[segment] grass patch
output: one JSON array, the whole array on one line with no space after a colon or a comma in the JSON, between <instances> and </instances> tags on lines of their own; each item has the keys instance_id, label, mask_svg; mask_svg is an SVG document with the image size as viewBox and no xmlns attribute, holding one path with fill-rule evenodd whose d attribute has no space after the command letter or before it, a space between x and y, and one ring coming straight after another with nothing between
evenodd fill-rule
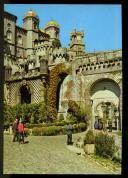
<instances>
[{"instance_id":1,"label":"grass patch","mask_svg":"<svg viewBox=\"0 0 128 178\"><path fill-rule=\"evenodd\" d=\"M109 170L110 170L116 173L116 172L119 173L120 172L121 174L121 164L117 162L115 162L109 159L102 157L101 157L97 155L85 155L86 159L88 157L90 159L95 161L105 167Z\"/></svg>"}]
</instances>

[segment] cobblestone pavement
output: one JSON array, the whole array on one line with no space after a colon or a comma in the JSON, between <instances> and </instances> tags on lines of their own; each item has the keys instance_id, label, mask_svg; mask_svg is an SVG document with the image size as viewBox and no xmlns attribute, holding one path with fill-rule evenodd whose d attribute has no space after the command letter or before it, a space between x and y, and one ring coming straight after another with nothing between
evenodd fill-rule
<instances>
[{"instance_id":1,"label":"cobblestone pavement","mask_svg":"<svg viewBox=\"0 0 128 178\"><path fill-rule=\"evenodd\" d=\"M4 135L4 170L3 174L114 174L114 173L93 161L85 158L85 157L77 154L70 150L66 144L66 135L60 136L37 136L39 137L30 136L25 139L29 141L29 143L27 144L20 144L16 142L12 142L12 136L8 135ZM78 134L73 134L73 142L77 138Z\"/></svg>"}]
</instances>

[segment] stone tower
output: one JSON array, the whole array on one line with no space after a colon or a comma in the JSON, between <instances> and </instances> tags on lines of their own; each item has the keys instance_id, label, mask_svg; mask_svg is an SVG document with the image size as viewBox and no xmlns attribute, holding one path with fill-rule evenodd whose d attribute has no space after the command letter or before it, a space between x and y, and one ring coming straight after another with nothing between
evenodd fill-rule
<instances>
[{"instance_id":1,"label":"stone tower","mask_svg":"<svg viewBox=\"0 0 128 178\"><path fill-rule=\"evenodd\" d=\"M76 56L79 56L84 54L85 50L85 44L83 42L84 32L80 31L76 31L76 28L74 31L70 33L70 43L69 47L70 45L70 50L76 53Z\"/></svg>"},{"instance_id":2,"label":"stone tower","mask_svg":"<svg viewBox=\"0 0 128 178\"><path fill-rule=\"evenodd\" d=\"M59 39L59 34L60 30L59 26L57 22L53 20L52 20L48 22L45 28L45 32L50 35L50 41L52 41L56 39L60 40Z\"/></svg>"},{"instance_id":3,"label":"stone tower","mask_svg":"<svg viewBox=\"0 0 128 178\"><path fill-rule=\"evenodd\" d=\"M34 11L30 10L26 13L26 14L23 19L23 28L27 30L26 46L27 50L27 54L28 56L32 54L33 54L33 49L34 41L38 39L38 35L39 23L39 19L37 15Z\"/></svg>"}]
</instances>

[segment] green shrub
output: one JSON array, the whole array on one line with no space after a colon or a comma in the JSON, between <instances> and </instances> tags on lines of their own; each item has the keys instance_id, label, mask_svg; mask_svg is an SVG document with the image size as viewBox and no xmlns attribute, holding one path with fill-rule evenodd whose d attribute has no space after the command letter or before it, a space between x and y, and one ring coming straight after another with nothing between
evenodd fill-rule
<instances>
[{"instance_id":1,"label":"green shrub","mask_svg":"<svg viewBox=\"0 0 128 178\"><path fill-rule=\"evenodd\" d=\"M30 127L32 128L32 134L35 136L49 136L60 135L65 134L67 133L66 129L66 125L61 125L63 126L59 125L48 125L48 123L44 126L40 125L36 126L36 124L33 124L34 127ZM74 124L73 127L73 133L78 133L76 132L80 131L78 132L85 131L87 127L85 123L81 123L79 124ZM58 123L57 123L55 124L60 124Z\"/></svg>"},{"instance_id":2,"label":"green shrub","mask_svg":"<svg viewBox=\"0 0 128 178\"><path fill-rule=\"evenodd\" d=\"M78 131L78 124L73 124L73 133L77 133Z\"/></svg>"},{"instance_id":3,"label":"green shrub","mask_svg":"<svg viewBox=\"0 0 128 178\"><path fill-rule=\"evenodd\" d=\"M34 124L26 123L25 126L27 128L31 128L29 129L36 127L42 127L44 125L42 124Z\"/></svg>"},{"instance_id":4,"label":"green shrub","mask_svg":"<svg viewBox=\"0 0 128 178\"><path fill-rule=\"evenodd\" d=\"M25 120L25 122L30 123L37 123L35 124L46 122L47 118L46 108L44 103L40 102L42 103L25 104L19 104L15 106L9 106L5 104L4 107L4 122L10 124L12 124L12 121L13 123L16 117L20 118L22 114L24 116Z\"/></svg>"},{"instance_id":5,"label":"green shrub","mask_svg":"<svg viewBox=\"0 0 128 178\"><path fill-rule=\"evenodd\" d=\"M61 114L59 116L59 121L63 121L64 120L64 116L65 115Z\"/></svg>"},{"instance_id":6,"label":"green shrub","mask_svg":"<svg viewBox=\"0 0 128 178\"><path fill-rule=\"evenodd\" d=\"M106 133L100 132L100 133L96 135L95 140L95 144L96 154L104 157L112 158L114 154L115 148L115 144L114 137L111 136Z\"/></svg>"},{"instance_id":7,"label":"green shrub","mask_svg":"<svg viewBox=\"0 0 128 178\"><path fill-rule=\"evenodd\" d=\"M80 131L85 131L87 128L87 124L85 123L80 123L78 124L79 130Z\"/></svg>"},{"instance_id":8,"label":"green shrub","mask_svg":"<svg viewBox=\"0 0 128 178\"><path fill-rule=\"evenodd\" d=\"M122 131L119 130L117 133L117 135L122 136Z\"/></svg>"},{"instance_id":9,"label":"green shrub","mask_svg":"<svg viewBox=\"0 0 128 178\"><path fill-rule=\"evenodd\" d=\"M24 133L25 137L28 137L30 134L30 130L27 128L25 128Z\"/></svg>"},{"instance_id":10,"label":"green shrub","mask_svg":"<svg viewBox=\"0 0 128 178\"><path fill-rule=\"evenodd\" d=\"M70 100L69 99L68 106L68 114L69 114L71 119L74 120L75 120L79 123L82 122L86 122L87 124L89 117L90 119L90 110L89 106L82 106L81 104L77 104L77 102Z\"/></svg>"},{"instance_id":11,"label":"green shrub","mask_svg":"<svg viewBox=\"0 0 128 178\"><path fill-rule=\"evenodd\" d=\"M37 136L41 136L42 134L42 128L40 128L34 127L32 130L32 135Z\"/></svg>"},{"instance_id":12,"label":"green shrub","mask_svg":"<svg viewBox=\"0 0 128 178\"><path fill-rule=\"evenodd\" d=\"M43 127L39 128L34 127L32 130L32 134L35 136L52 136L60 134L63 134L63 130L61 126L51 126L47 127Z\"/></svg>"},{"instance_id":13,"label":"green shrub","mask_svg":"<svg viewBox=\"0 0 128 178\"><path fill-rule=\"evenodd\" d=\"M95 138L94 134L92 130L88 130L84 138L84 145L87 144L94 144L95 142Z\"/></svg>"}]
</instances>

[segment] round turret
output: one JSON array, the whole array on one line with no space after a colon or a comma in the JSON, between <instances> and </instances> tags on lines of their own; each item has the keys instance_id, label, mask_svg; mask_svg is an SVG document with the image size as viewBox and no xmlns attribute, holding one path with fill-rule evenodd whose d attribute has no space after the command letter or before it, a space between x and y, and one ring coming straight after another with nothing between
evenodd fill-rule
<instances>
[{"instance_id":1,"label":"round turret","mask_svg":"<svg viewBox=\"0 0 128 178\"><path fill-rule=\"evenodd\" d=\"M47 23L45 28L44 28L46 33L50 35L50 37L51 41L55 39L59 39L59 33L60 29L59 24L54 20L52 20Z\"/></svg>"},{"instance_id":2,"label":"round turret","mask_svg":"<svg viewBox=\"0 0 128 178\"><path fill-rule=\"evenodd\" d=\"M58 23L54 20L49 21L46 25L45 29L46 29L50 27L55 27L59 29L60 27Z\"/></svg>"},{"instance_id":3,"label":"round turret","mask_svg":"<svg viewBox=\"0 0 128 178\"><path fill-rule=\"evenodd\" d=\"M34 17L38 19L40 18L37 16L36 12L35 12L30 9L26 14L24 17L24 19L30 17Z\"/></svg>"}]
</instances>

